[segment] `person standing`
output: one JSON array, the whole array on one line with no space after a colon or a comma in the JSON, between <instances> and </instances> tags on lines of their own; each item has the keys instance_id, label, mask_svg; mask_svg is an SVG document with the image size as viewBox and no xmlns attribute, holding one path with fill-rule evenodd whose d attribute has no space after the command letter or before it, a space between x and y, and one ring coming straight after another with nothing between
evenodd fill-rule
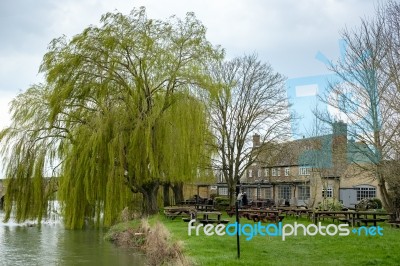
<instances>
[{"instance_id":1,"label":"person standing","mask_svg":"<svg viewBox=\"0 0 400 266\"><path fill-rule=\"evenodd\" d=\"M238 197L237 195L237 199L239 206L240 209L242 206L242 204L243 192L239 192Z\"/></svg>"},{"instance_id":2,"label":"person standing","mask_svg":"<svg viewBox=\"0 0 400 266\"><path fill-rule=\"evenodd\" d=\"M244 192L242 198L242 204L243 206L247 206L248 204L248 200L246 192Z\"/></svg>"}]
</instances>

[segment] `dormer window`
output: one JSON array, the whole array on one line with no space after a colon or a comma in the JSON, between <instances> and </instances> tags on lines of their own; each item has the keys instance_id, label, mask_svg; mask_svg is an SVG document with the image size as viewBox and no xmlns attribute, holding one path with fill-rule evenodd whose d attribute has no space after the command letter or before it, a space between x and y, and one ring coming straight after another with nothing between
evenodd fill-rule
<instances>
[{"instance_id":1,"label":"dormer window","mask_svg":"<svg viewBox=\"0 0 400 266\"><path fill-rule=\"evenodd\" d=\"M302 176L306 176L310 175L310 167L299 167L299 175Z\"/></svg>"}]
</instances>

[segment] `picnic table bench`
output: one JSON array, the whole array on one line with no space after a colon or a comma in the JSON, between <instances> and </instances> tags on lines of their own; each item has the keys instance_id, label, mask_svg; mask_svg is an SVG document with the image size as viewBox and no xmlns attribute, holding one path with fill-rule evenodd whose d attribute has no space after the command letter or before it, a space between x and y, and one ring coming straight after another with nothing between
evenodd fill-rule
<instances>
[{"instance_id":1,"label":"picnic table bench","mask_svg":"<svg viewBox=\"0 0 400 266\"><path fill-rule=\"evenodd\" d=\"M372 211L316 211L313 213L314 219L314 223L316 223L320 220L326 218L331 218L333 221L336 220L347 223L352 226L359 226L362 222L366 227L369 224L377 225L377 222L382 222L388 220L387 215L391 215L389 213ZM385 216L387 217L377 217L379 216Z\"/></svg>"},{"instance_id":2,"label":"picnic table bench","mask_svg":"<svg viewBox=\"0 0 400 266\"><path fill-rule=\"evenodd\" d=\"M245 210L239 210L239 215L240 217L244 217L255 222L261 221L262 222L267 222L272 221L277 223L283 220L284 218L280 211L276 210L261 210L251 209L247 209Z\"/></svg>"},{"instance_id":3,"label":"picnic table bench","mask_svg":"<svg viewBox=\"0 0 400 266\"><path fill-rule=\"evenodd\" d=\"M220 224L221 223L229 223L229 220L225 220L221 219L222 215L222 213L221 212L213 211L199 211L197 212L196 213L196 220L203 224L216 223Z\"/></svg>"},{"instance_id":4,"label":"picnic table bench","mask_svg":"<svg viewBox=\"0 0 400 266\"><path fill-rule=\"evenodd\" d=\"M390 227L400 228L400 221L398 220L392 220L388 221L388 224L392 226Z\"/></svg>"},{"instance_id":5,"label":"picnic table bench","mask_svg":"<svg viewBox=\"0 0 400 266\"><path fill-rule=\"evenodd\" d=\"M287 216L293 216L297 219L303 215L305 215L309 218L310 218L313 211L307 208L300 206L298 207L278 207L277 209L283 213Z\"/></svg>"},{"instance_id":6,"label":"picnic table bench","mask_svg":"<svg viewBox=\"0 0 400 266\"><path fill-rule=\"evenodd\" d=\"M215 211L215 209L214 205L208 204L195 204L195 208L199 211Z\"/></svg>"},{"instance_id":7,"label":"picnic table bench","mask_svg":"<svg viewBox=\"0 0 400 266\"><path fill-rule=\"evenodd\" d=\"M383 222L387 220L387 218L362 218L360 219L356 219L357 224L359 225L360 222L364 224L365 226L369 226L367 225L372 223L375 226L377 226L377 222Z\"/></svg>"},{"instance_id":8,"label":"picnic table bench","mask_svg":"<svg viewBox=\"0 0 400 266\"><path fill-rule=\"evenodd\" d=\"M221 212L213 211L194 211L192 217L188 218L183 218L183 221L188 222L193 219L194 219L198 222L202 223L203 224L209 224L216 223L220 224L221 223L225 223L223 224L229 223L229 220L225 220L221 219L222 215L222 213Z\"/></svg>"},{"instance_id":9,"label":"picnic table bench","mask_svg":"<svg viewBox=\"0 0 400 266\"><path fill-rule=\"evenodd\" d=\"M201 223L205 224L214 223L220 223L222 222L221 217L222 213L221 212L211 211L198 211L196 214L196 220L197 220Z\"/></svg>"},{"instance_id":10,"label":"picnic table bench","mask_svg":"<svg viewBox=\"0 0 400 266\"><path fill-rule=\"evenodd\" d=\"M169 207L165 207L164 209L164 213L167 218L171 218L173 220L177 217L191 217L192 213L196 210L195 209L191 207L181 206L173 206Z\"/></svg>"}]
</instances>

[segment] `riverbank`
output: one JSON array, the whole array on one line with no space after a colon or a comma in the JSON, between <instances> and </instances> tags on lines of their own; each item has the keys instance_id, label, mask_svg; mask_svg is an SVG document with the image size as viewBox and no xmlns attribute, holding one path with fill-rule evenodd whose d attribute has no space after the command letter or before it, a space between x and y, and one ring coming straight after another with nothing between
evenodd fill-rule
<instances>
[{"instance_id":1,"label":"riverbank","mask_svg":"<svg viewBox=\"0 0 400 266\"><path fill-rule=\"evenodd\" d=\"M178 265L187 266L192 264L188 258L183 253L182 241L174 240L169 231L162 222L161 223L158 216L153 216L152 218L123 222L111 227L105 236L105 239L112 242L120 247L127 248L131 248L142 251L146 256L148 265Z\"/></svg>"},{"instance_id":2,"label":"riverbank","mask_svg":"<svg viewBox=\"0 0 400 266\"><path fill-rule=\"evenodd\" d=\"M396 265L400 259L398 251L400 247L400 230L393 228L382 223L383 231L383 236L362 235L351 234L347 236L324 236L320 235L312 236L301 235L288 237L285 241L276 236L264 236L258 235L247 241L244 235L240 236L241 258L237 260L236 236L216 236L206 236L201 229L199 236L196 236L194 229L191 236L188 235L188 224L179 219L171 220L161 216L155 216L150 218L150 224L163 224L170 233L168 244L180 242L180 251L185 256L190 258L189 263L197 265L283 265ZM297 220L287 216L284 222L292 224L296 222L307 225L311 222L305 218ZM246 219L240 222L254 224Z\"/></svg>"}]
</instances>

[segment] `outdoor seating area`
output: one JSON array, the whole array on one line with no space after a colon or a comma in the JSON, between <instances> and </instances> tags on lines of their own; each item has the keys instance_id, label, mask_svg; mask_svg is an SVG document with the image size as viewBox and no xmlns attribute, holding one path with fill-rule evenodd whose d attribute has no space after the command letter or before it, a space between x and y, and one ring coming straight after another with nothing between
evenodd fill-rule
<instances>
[{"instance_id":1,"label":"outdoor seating area","mask_svg":"<svg viewBox=\"0 0 400 266\"><path fill-rule=\"evenodd\" d=\"M239 217L246 218L255 222L261 221L262 222L281 222L285 217L292 216L297 219L302 217L313 221L314 224L324 220L340 223L347 223L351 226L376 226L381 222L386 222L394 227L400 228L400 221L394 221L390 219L391 213L379 211L356 211L352 210L334 211L324 211L308 209L303 207L285 207L263 208L251 208L240 208L238 211ZM225 210L230 218L236 214L235 208L229 208Z\"/></svg>"},{"instance_id":2,"label":"outdoor seating area","mask_svg":"<svg viewBox=\"0 0 400 266\"><path fill-rule=\"evenodd\" d=\"M222 219L222 213L216 210L213 199L204 198L194 195L194 197L181 202L180 206L170 206L164 208L164 213L167 218L171 218L173 220L177 217L181 217L183 221L188 222L193 219L200 223L204 224L215 223L227 223L230 221Z\"/></svg>"},{"instance_id":3,"label":"outdoor seating area","mask_svg":"<svg viewBox=\"0 0 400 266\"><path fill-rule=\"evenodd\" d=\"M273 213L275 212L282 216L292 216L297 218L301 217L305 217L310 218L313 212L314 211L303 206L295 206L291 207L281 206L279 207L275 206L271 206L267 208L263 207L257 207L260 205L256 204L252 204L252 205L243 206L241 207L239 212L242 213L251 213L251 214L255 213L259 213L261 214L258 216L263 216L261 213ZM235 214L235 209L233 208L229 208L227 209L226 210L227 214L231 217Z\"/></svg>"},{"instance_id":4,"label":"outdoor seating area","mask_svg":"<svg viewBox=\"0 0 400 266\"><path fill-rule=\"evenodd\" d=\"M391 218L392 214L387 212L371 210L364 211L344 209L340 211L332 211L326 210L310 209L305 206L276 206L273 201L260 199L260 200L251 201L247 204L239 207L238 212L239 218L243 218L256 222L271 223L278 223L283 221L285 217L304 218L308 219L316 224L321 221L325 221L337 223L346 223L353 227L368 226L377 226L380 222L385 222L393 227L400 228L400 221L396 221ZM195 195L194 197L184 201L178 206L165 207L164 212L165 216L173 220L177 217L181 217L183 221L188 222L194 218L198 223L206 224L213 223L229 223L230 221L222 218L221 207L212 200L207 198L202 198ZM229 217L233 217L236 213L235 207L226 208L226 212Z\"/></svg>"},{"instance_id":5,"label":"outdoor seating area","mask_svg":"<svg viewBox=\"0 0 400 266\"><path fill-rule=\"evenodd\" d=\"M391 213L372 211L351 211L317 211L313 212L313 222L316 223L326 218L328 219L332 219L333 222L337 221L338 222L347 223L352 226L359 226L363 225L367 226L371 225L376 226L378 222L384 222L390 220Z\"/></svg>"}]
</instances>

